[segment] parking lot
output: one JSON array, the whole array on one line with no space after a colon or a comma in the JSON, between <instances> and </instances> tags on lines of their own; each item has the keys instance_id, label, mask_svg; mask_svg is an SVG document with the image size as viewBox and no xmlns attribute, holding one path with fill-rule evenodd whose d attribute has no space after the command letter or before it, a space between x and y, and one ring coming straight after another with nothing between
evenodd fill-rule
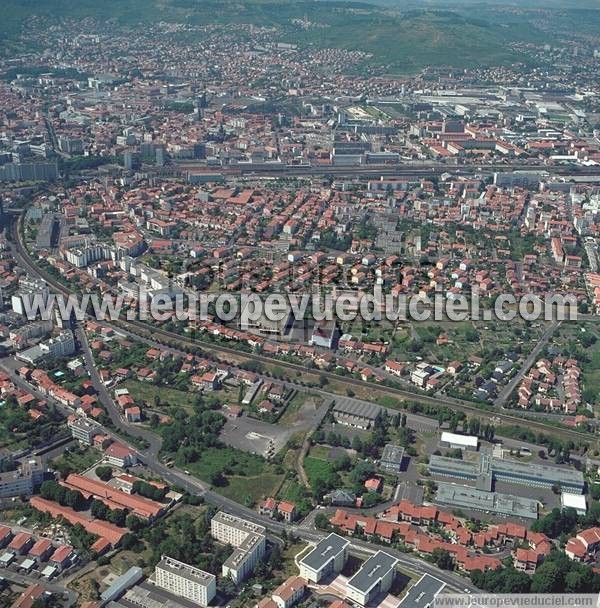
<instances>
[{"instance_id":1,"label":"parking lot","mask_svg":"<svg viewBox=\"0 0 600 608\"><path fill-rule=\"evenodd\" d=\"M225 444L238 449L266 457L272 457L283 448L293 433L293 430L264 422L243 415L234 419L228 419L221 432L220 438Z\"/></svg>"}]
</instances>

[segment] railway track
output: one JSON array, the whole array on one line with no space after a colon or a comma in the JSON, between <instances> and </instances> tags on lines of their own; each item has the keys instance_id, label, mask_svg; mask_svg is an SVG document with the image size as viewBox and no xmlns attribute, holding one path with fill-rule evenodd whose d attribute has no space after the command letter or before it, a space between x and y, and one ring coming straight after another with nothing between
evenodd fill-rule
<instances>
[{"instance_id":1,"label":"railway track","mask_svg":"<svg viewBox=\"0 0 600 608\"><path fill-rule=\"evenodd\" d=\"M439 406L446 405L470 415L476 415L481 417L490 416L504 424L523 426L535 431L574 441L595 441L595 438L586 433L572 429L560 428L530 419L525 419L502 412L482 410L467 402L448 397L442 399L410 392L406 390L372 384L353 378L344 377L328 371L317 371L319 375L350 388L369 389L383 395L416 402L427 405ZM115 330L123 329L132 334L170 346L193 352L200 349L210 353L233 356L247 360L271 365L275 364L284 369L305 375L308 370L302 365L279 360L254 353L248 353L231 348L206 342L197 342L173 332L156 327L150 327L141 321L127 320L104 322ZM22 241L19 227L23 217L22 213L18 220L10 223L11 238L21 262L32 274L40 276L58 293L68 296L73 293L53 277L35 264ZM337 396L332 394L333 399Z\"/></svg>"}]
</instances>

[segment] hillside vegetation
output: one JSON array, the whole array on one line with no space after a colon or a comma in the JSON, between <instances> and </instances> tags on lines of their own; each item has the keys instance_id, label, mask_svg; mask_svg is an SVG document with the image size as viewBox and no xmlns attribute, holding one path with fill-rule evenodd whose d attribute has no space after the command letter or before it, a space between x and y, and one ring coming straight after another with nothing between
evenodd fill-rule
<instances>
[{"instance_id":1,"label":"hillside vegetation","mask_svg":"<svg viewBox=\"0 0 600 608\"><path fill-rule=\"evenodd\" d=\"M460 68L478 65L495 65L524 60L510 45L515 42L540 42L546 36L525 19L511 19L510 26L485 11L477 19L467 12L432 9L412 9L379 6L363 2L298 0L102 0L3 0L3 18L0 24L0 43L5 51L16 50L16 40L21 32L27 31L28 19L42 19L44 24L52 25L63 19L81 20L89 18L110 26L126 26L163 21L201 25L213 23L234 25L244 23L276 27L283 41L316 48L341 48L366 52L372 55L367 66L381 66L386 73L413 71L428 65L446 65ZM312 24L304 28L293 21L300 19L308 20Z\"/></svg>"}]
</instances>

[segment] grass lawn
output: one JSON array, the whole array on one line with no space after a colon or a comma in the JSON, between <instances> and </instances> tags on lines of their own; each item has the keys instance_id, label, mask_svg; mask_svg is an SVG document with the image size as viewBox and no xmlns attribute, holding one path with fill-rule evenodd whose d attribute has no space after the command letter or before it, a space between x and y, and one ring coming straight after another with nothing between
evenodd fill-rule
<instances>
[{"instance_id":1,"label":"grass lawn","mask_svg":"<svg viewBox=\"0 0 600 608\"><path fill-rule=\"evenodd\" d=\"M210 482L214 473L222 472L228 484L214 488L220 493L241 503L252 505L262 498L276 493L284 477L283 473L277 473L274 465L255 455L229 448L222 447L205 449L195 463L178 463L178 465L205 481Z\"/></svg>"},{"instance_id":2,"label":"grass lawn","mask_svg":"<svg viewBox=\"0 0 600 608\"><path fill-rule=\"evenodd\" d=\"M330 447L322 445L313 445L310 450L310 455L314 458L320 459L325 461L329 461L329 455L331 451Z\"/></svg>"},{"instance_id":3,"label":"grass lawn","mask_svg":"<svg viewBox=\"0 0 600 608\"><path fill-rule=\"evenodd\" d=\"M215 488L217 492L227 497L247 506L253 506L259 501L267 497L275 495L285 475L266 472L258 476L241 477L237 476L232 476L227 478L228 484L227 486Z\"/></svg>"},{"instance_id":4,"label":"grass lawn","mask_svg":"<svg viewBox=\"0 0 600 608\"><path fill-rule=\"evenodd\" d=\"M103 458L102 457L102 453L98 450L91 447L84 448L86 449L77 448L73 451L66 451L51 462L57 469L67 466L78 472L86 470Z\"/></svg>"},{"instance_id":5,"label":"grass lawn","mask_svg":"<svg viewBox=\"0 0 600 608\"><path fill-rule=\"evenodd\" d=\"M295 562L295 556L306 549L308 543L302 542L290 544L282 553L282 567L281 569L282 577L286 579L291 576L298 575L298 568Z\"/></svg>"},{"instance_id":6,"label":"grass lawn","mask_svg":"<svg viewBox=\"0 0 600 608\"><path fill-rule=\"evenodd\" d=\"M302 517L306 516L312 508L312 503L309 490L294 479L287 479L282 484L277 495L278 500L286 500L294 503Z\"/></svg>"},{"instance_id":7,"label":"grass lawn","mask_svg":"<svg viewBox=\"0 0 600 608\"><path fill-rule=\"evenodd\" d=\"M126 550L123 550L117 553L112 559L110 563L110 567L112 571L119 575L124 574L127 570L133 566L137 566L140 559L148 560L151 557L152 553L151 549L146 546L142 552L134 552Z\"/></svg>"},{"instance_id":8,"label":"grass lawn","mask_svg":"<svg viewBox=\"0 0 600 608\"><path fill-rule=\"evenodd\" d=\"M279 490L277 497L280 500L285 500L290 501L296 503L300 502L304 497L304 489L299 483L291 479L287 479L289 480L284 481Z\"/></svg>"},{"instance_id":9,"label":"grass lawn","mask_svg":"<svg viewBox=\"0 0 600 608\"><path fill-rule=\"evenodd\" d=\"M590 353L591 361L588 363L584 364L583 375L583 382L584 388L592 390L596 395L600 395L600 350L597 348ZM597 396L596 403L600 400Z\"/></svg>"},{"instance_id":10,"label":"grass lawn","mask_svg":"<svg viewBox=\"0 0 600 608\"><path fill-rule=\"evenodd\" d=\"M149 407L154 408L156 396L159 398L162 406L180 406L188 411L192 411L192 404L196 398L196 394L182 391L176 389L160 386L156 386L149 383L141 382L134 380L128 380L118 387L128 389L132 397L136 400L141 400L147 403Z\"/></svg>"},{"instance_id":11,"label":"grass lawn","mask_svg":"<svg viewBox=\"0 0 600 608\"><path fill-rule=\"evenodd\" d=\"M308 455L304 460L304 469L312 486L319 478L326 482L335 477L335 473L331 464L325 460Z\"/></svg>"},{"instance_id":12,"label":"grass lawn","mask_svg":"<svg viewBox=\"0 0 600 608\"><path fill-rule=\"evenodd\" d=\"M195 462L185 464L181 463L181 466L186 468L202 479L209 480L212 474L216 472L221 472L226 476L238 475L241 476L257 476L263 473L270 465L263 459L257 456L228 447L215 448L215 447L204 450L200 453L199 459Z\"/></svg>"}]
</instances>

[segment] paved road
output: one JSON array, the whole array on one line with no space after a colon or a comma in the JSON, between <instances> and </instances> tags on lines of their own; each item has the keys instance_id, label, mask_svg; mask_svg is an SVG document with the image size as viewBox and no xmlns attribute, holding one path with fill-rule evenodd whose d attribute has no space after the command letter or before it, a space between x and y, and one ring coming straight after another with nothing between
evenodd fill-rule
<instances>
[{"instance_id":1,"label":"paved road","mask_svg":"<svg viewBox=\"0 0 600 608\"><path fill-rule=\"evenodd\" d=\"M86 368L95 389L98 395L99 400L106 410L114 426L119 430L135 437L145 440L150 445L146 451L147 454L157 458L162 444L160 437L154 433L132 423L127 422L122 416L119 408L101 379L92 354L84 329L78 325L75 332L83 353Z\"/></svg>"},{"instance_id":2,"label":"paved road","mask_svg":"<svg viewBox=\"0 0 600 608\"><path fill-rule=\"evenodd\" d=\"M561 324L561 321L554 321L548 327L536 345L523 363L520 369L505 387L501 391L494 402L494 406L504 406L511 395L521 381L529 371L532 366L537 360L541 351L545 348L549 341Z\"/></svg>"},{"instance_id":3,"label":"paved road","mask_svg":"<svg viewBox=\"0 0 600 608\"><path fill-rule=\"evenodd\" d=\"M235 515L266 526L268 530L276 533L285 530L307 541L316 542L325 536L322 532L270 520L234 501L211 491L207 485L175 468L170 469L161 464L157 457L160 449L160 438L149 431L127 423L120 417L120 413L99 376L84 331L78 327L76 332L83 351L87 369L99 395L100 401L106 408L114 425L121 430L144 439L150 443L149 449L141 450L131 447L137 451L143 464L170 484L177 486L195 495L201 495L208 502ZM444 571L411 555L391 550L397 557L404 568L416 573L429 573L447 583L449 587L457 591L461 591L466 588L476 591L475 587L466 579L458 575ZM26 268L35 274L40 274L38 269L30 260L18 239L18 232L13 229L13 234L19 249L16 253ZM351 538L352 547L356 551L375 552L380 546ZM222 348L221 352L231 352L238 356L245 354L238 351ZM27 390L32 390L31 386L19 379L18 383L13 375L16 384L21 383L27 385ZM336 375L330 374L337 383L343 379ZM61 291L65 291L64 286L54 285ZM109 429L105 429L108 435L115 436ZM435 399L427 398L433 403L440 403ZM117 438L121 443L129 444L124 440ZM292 366L303 371L302 366ZM179 340L184 341L182 337L174 336ZM418 396L410 394L416 401ZM264 358L271 364L272 359ZM332 398L340 396L328 394ZM358 382L362 387L366 383ZM117 332L122 330L117 326ZM395 391L400 394L404 391Z\"/></svg>"},{"instance_id":4,"label":"paved road","mask_svg":"<svg viewBox=\"0 0 600 608\"><path fill-rule=\"evenodd\" d=\"M33 584L40 583L49 591L56 595L61 596L65 599L65 605L69 607L77 605L78 594L73 591L59 585L49 583L42 579L35 577L19 574L6 569L1 571L1 576L7 580L24 587L27 587Z\"/></svg>"},{"instance_id":5,"label":"paved road","mask_svg":"<svg viewBox=\"0 0 600 608\"><path fill-rule=\"evenodd\" d=\"M136 321L118 321L108 325L117 331L128 330L138 338L145 338L149 336L163 347L171 347L174 342L184 349L196 350L201 349L207 353L219 353L224 361L233 356L272 365L275 361L278 366L294 372L306 373L306 368L302 365L274 359L263 355L247 353L231 348L207 342L196 342L178 334L170 332ZM448 405L469 414L482 415L482 410L471 403L450 397L441 399L420 394L401 389L386 387L329 372L322 371L320 375L350 388L357 387L364 389L374 390L402 399L406 399L435 406ZM14 254L24 268L28 269L34 276L39 276L58 292L70 296L69 289L38 268L23 245L16 221L12 223L11 232ZM529 420L527 423L530 427L565 438L580 440L586 437L585 433L573 429L559 428L547 425L542 422ZM503 412L495 415L508 424L523 425L523 419Z\"/></svg>"}]
</instances>

